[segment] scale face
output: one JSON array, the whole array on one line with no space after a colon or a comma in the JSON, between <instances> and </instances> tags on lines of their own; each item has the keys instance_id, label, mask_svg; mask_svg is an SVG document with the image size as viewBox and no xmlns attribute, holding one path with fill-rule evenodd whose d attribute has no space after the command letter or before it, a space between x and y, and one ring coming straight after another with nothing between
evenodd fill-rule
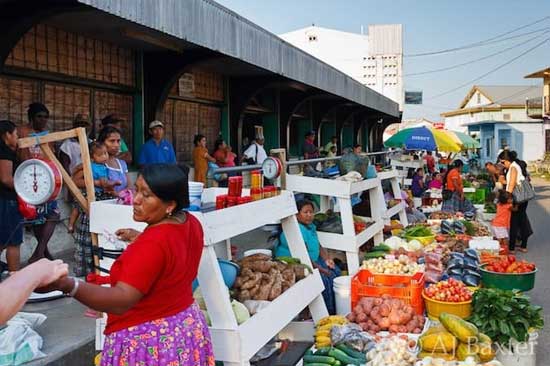
<instances>
[{"instance_id":1,"label":"scale face","mask_svg":"<svg viewBox=\"0 0 550 366\"><path fill-rule=\"evenodd\" d=\"M62 180L61 175L54 163L38 159L30 159L23 162L17 169L14 175L14 184L16 192L23 201L33 205L40 205L56 198L62 186Z\"/></svg>"},{"instance_id":2,"label":"scale face","mask_svg":"<svg viewBox=\"0 0 550 366\"><path fill-rule=\"evenodd\" d=\"M278 178L281 172L282 165L278 159L270 157L267 157L262 164L262 170L265 178L272 180Z\"/></svg>"}]
</instances>

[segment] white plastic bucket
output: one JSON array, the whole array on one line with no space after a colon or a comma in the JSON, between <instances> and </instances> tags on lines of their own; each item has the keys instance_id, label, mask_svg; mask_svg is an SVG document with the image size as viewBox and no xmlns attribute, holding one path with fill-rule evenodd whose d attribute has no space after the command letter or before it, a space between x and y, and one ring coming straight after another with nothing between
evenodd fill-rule
<instances>
[{"instance_id":1,"label":"white plastic bucket","mask_svg":"<svg viewBox=\"0 0 550 366\"><path fill-rule=\"evenodd\" d=\"M335 295L336 314L341 315L346 315L351 312L351 276L341 276L335 278L333 282L333 287Z\"/></svg>"},{"instance_id":2,"label":"white plastic bucket","mask_svg":"<svg viewBox=\"0 0 550 366\"><path fill-rule=\"evenodd\" d=\"M201 201L204 184L201 182L197 182L189 181L189 197L190 205L189 209L193 211L194 209L195 211L200 210L201 206Z\"/></svg>"},{"instance_id":3,"label":"white plastic bucket","mask_svg":"<svg viewBox=\"0 0 550 366\"><path fill-rule=\"evenodd\" d=\"M497 347L496 358L499 361L505 366L536 366L536 349L538 333L534 332L530 333L529 340L523 343L512 341L510 347Z\"/></svg>"}]
</instances>

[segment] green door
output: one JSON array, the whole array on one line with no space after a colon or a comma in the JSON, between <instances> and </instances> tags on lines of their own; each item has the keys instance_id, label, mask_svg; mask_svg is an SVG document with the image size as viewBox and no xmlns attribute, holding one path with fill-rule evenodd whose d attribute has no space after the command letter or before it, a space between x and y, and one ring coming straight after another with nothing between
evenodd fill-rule
<instances>
[{"instance_id":1,"label":"green door","mask_svg":"<svg viewBox=\"0 0 550 366\"><path fill-rule=\"evenodd\" d=\"M353 147L354 143L353 128L351 125L344 125L342 129L342 148L351 147Z\"/></svg>"}]
</instances>

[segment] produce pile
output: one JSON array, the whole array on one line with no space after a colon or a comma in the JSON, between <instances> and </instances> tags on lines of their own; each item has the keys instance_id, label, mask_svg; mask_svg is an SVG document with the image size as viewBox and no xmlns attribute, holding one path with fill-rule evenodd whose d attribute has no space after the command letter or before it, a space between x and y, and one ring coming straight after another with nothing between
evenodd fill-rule
<instances>
[{"instance_id":1,"label":"produce pile","mask_svg":"<svg viewBox=\"0 0 550 366\"><path fill-rule=\"evenodd\" d=\"M524 260L518 262L514 255L509 255L507 256L502 256L497 259L493 259L489 261L484 269L488 271L500 273L528 273L534 271L536 268L535 264Z\"/></svg>"},{"instance_id":2,"label":"produce pile","mask_svg":"<svg viewBox=\"0 0 550 366\"><path fill-rule=\"evenodd\" d=\"M419 339L419 344L421 351L418 357L421 358L429 357L434 358L440 358L446 360L455 360L463 361L469 358L476 362L486 362L490 361L495 357L495 353L492 348L492 341L490 337L483 333L481 333L475 325L460 318L454 315L446 313L442 313L439 318L441 325L431 328L423 335Z\"/></svg>"},{"instance_id":3,"label":"produce pile","mask_svg":"<svg viewBox=\"0 0 550 366\"><path fill-rule=\"evenodd\" d=\"M452 253L448 263L447 272L450 278L462 282L468 286L476 287L480 285L481 277L479 270L480 261L476 251L472 249L467 249L462 253Z\"/></svg>"},{"instance_id":4,"label":"produce pile","mask_svg":"<svg viewBox=\"0 0 550 366\"><path fill-rule=\"evenodd\" d=\"M369 361L368 366L384 366L388 365L397 366L413 366L416 360L416 352L410 349L409 339L395 336L383 340L377 344L375 348L367 353L367 358Z\"/></svg>"},{"instance_id":5,"label":"produce pile","mask_svg":"<svg viewBox=\"0 0 550 366\"><path fill-rule=\"evenodd\" d=\"M405 229L403 235L405 238L412 237L410 238L419 237L425 237L432 236L433 234L429 227L428 227L424 225L413 225L415 226L410 226Z\"/></svg>"},{"instance_id":6,"label":"produce pile","mask_svg":"<svg viewBox=\"0 0 550 366\"><path fill-rule=\"evenodd\" d=\"M411 260L407 255L401 255L397 258L392 259L390 258L376 258L365 260L363 263L362 268L368 270L372 273L379 274L390 274L413 275L424 270L424 266L416 263L416 262Z\"/></svg>"},{"instance_id":7,"label":"produce pile","mask_svg":"<svg viewBox=\"0 0 550 366\"><path fill-rule=\"evenodd\" d=\"M269 256L261 254L256 254L243 258L239 263L241 271L233 286L235 293L235 297L241 302L248 300L252 300L271 301L275 299L297 282L304 278L310 273L311 269L306 266L299 263L299 260L291 258L282 258L282 260L275 261Z\"/></svg>"},{"instance_id":8,"label":"produce pile","mask_svg":"<svg viewBox=\"0 0 550 366\"><path fill-rule=\"evenodd\" d=\"M472 291L465 286L462 282L454 280L453 278L446 281L442 281L430 285L424 290L427 297L437 301L446 302L466 302L472 300Z\"/></svg>"},{"instance_id":9,"label":"produce pile","mask_svg":"<svg viewBox=\"0 0 550 366\"><path fill-rule=\"evenodd\" d=\"M435 220L441 220L452 219L454 215L452 214L454 213L443 211L436 211L438 212L433 212L429 215L430 219Z\"/></svg>"},{"instance_id":10,"label":"produce pile","mask_svg":"<svg viewBox=\"0 0 550 366\"><path fill-rule=\"evenodd\" d=\"M315 214L313 223L316 225L318 231L334 233L339 234L343 234L342 222L340 214L329 210L325 213L319 213ZM365 221L361 216L353 215L354 228L356 234L360 233L373 224L373 222L369 222Z\"/></svg>"},{"instance_id":11,"label":"produce pile","mask_svg":"<svg viewBox=\"0 0 550 366\"><path fill-rule=\"evenodd\" d=\"M384 295L380 298L368 297L361 298L359 302L353 309L351 313L347 315L347 319L351 322L357 323L362 330L374 334L381 331L388 331L392 333L411 333L420 334L424 326L426 320L424 316L416 314L411 306L398 299L393 299L388 295Z\"/></svg>"}]
</instances>

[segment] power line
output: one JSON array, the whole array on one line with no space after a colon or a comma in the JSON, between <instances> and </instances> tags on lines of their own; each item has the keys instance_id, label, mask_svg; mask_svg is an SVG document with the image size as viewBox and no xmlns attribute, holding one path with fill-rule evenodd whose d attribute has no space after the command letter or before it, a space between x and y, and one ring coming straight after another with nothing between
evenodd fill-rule
<instances>
[{"instance_id":1,"label":"power line","mask_svg":"<svg viewBox=\"0 0 550 366\"><path fill-rule=\"evenodd\" d=\"M550 38L546 38L534 46L523 52L519 55L504 63L489 71L478 77L463 84L459 86L441 93L426 99L428 100L432 100L451 93L475 82L495 72L512 63L518 59L531 52L542 45L550 40Z\"/></svg>"},{"instance_id":2,"label":"power line","mask_svg":"<svg viewBox=\"0 0 550 366\"><path fill-rule=\"evenodd\" d=\"M404 77L415 76L441 72L450 70L454 69L481 61L488 59L506 52L524 45L548 33L548 31L540 35L534 37L526 41L522 41L522 42L510 47L506 48L505 49L489 55L479 58L462 63L447 67L443 68L426 71L422 72L407 74L403 75Z\"/></svg>"},{"instance_id":3,"label":"power line","mask_svg":"<svg viewBox=\"0 0 550 366\"><path fill-rule=\"evenodd\" d=\"M502 39L498 39L504 36L542 22L550 18L550 16L546 16L534 22L528 24L500 34L491 38L469 44L457 47L436 51L421 53L414 54L404 55L404 57L415 57L435 55L440 54L459 51L461 50L484 46L495 43L500 42L507 40L512 39L531 34L545 30L549 28L545 28L509 37Z\"/></svg>"}]
</instances>

